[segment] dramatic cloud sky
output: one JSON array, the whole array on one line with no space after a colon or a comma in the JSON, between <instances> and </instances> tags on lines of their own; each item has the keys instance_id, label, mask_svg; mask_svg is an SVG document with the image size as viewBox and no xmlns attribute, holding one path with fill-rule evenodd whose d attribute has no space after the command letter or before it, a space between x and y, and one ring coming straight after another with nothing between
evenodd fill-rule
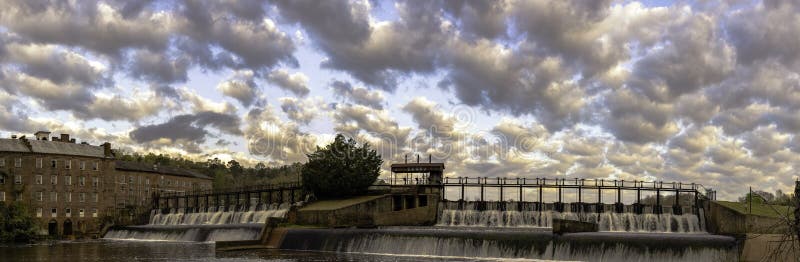
<instances>
[{"instance_id":1,"label":"dramatic cloud sky","mask_svg":"<svg viewBox=\"0 0 800 262\"><path fill-rule=\"evenodd\" d=\"M375 145L388 164L402 160L405 154L431 155L447 164L447 176L484 176L631 179L697 182L720 190L719 198L736 198L750 186L764 191L789 190L798 176L800 145L800 3L790 0L748 1L566 1L562 0L452 1L231 1L84 1L0 0L0 135L30 134L38 130L68 133L92 144L108 141L123 150L160 152L199 159L236 159L249 165L259 162L276 165L305 160L305 155L340 132Z\"/></svg>"}]
</instances>

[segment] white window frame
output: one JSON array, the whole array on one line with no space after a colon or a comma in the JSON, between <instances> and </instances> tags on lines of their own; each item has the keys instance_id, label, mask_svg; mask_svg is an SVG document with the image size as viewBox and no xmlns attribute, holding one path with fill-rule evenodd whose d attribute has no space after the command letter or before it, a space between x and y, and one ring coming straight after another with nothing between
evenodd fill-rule
<instances>
[{"instance_id":1,"label":"white window frame","mask_svg":"<svg viewBox=\"0 0 800 262\"><path fill-rule=\"evenodd\" d=\"M0 177L0 185L6 184L5 183L5 177L1 176Z\"/></svg>"},{"instance_id":2,"label":"white window frame","mask_svg":"<svg viewBox=\"0 0 800 262\"><path fill-rule=\"evenodd\" d=\"M57 185L58 177L57 175L51 175L51 185Z\"/></svg>"},{"instance_id":3,"label":"white window frame","mask_svg":"<svg viewBox=\"0 0 800 262\"><path fill-rule=\"evenodd\" d=\"M15 158L15 164L14 164L16 168L21 168L22 166L22 158Z\"/></svg>"},{"instance_id":4,"label":"white window frame","mask_svg":"<svg viewBox=\"0 0 800 262\"><path fill-rule=\"evenodd\" d=\"M37 158L36 161L36 168L39 169L43 168L43 158Z\"/></svg>"},{"instance_id":5,"label":"white window frame","mask_svg":"<svg viewBox=\"0 0 800 262\"><path fill-rule=\"evenodd\" d=\"M43 208L39 207L37 207L36 210L36 216L37 218L41 218L43 215Z\"/></svg>"},{"instance_id":6,"label":"white window frame","mask_svg":"<svg viewBox=\"0 0 800 262\"><path fill-rule=\"evenodd\" d=\"M4 191L0 191L0 202L5 202L5 193Z\"/></svg>"},{"instance_id":7,"label":"white window frame","mask_svg":"<svg viewBox=\"0 0 800 262\"><path fill-rule=\"evenodd\" d=\"M94 171L98 171L99 169L99 163L97 162L93 162L93 167L92 167Z\"/></svg>"},{"instance_id":8,"label":"white window frame","mask_svg":"<svg viewBox=\"0 0 800 262\"><path fill-rule=\"evenodd\" d=\"M67 175L63 177L65 177L65 185L67 186L71 186L72 184L71 179L71 175Z\"/></svg>"},{"instance_id":9,"label":"white window frame","mask_svg":"<svg viewBox=\"0 0 800 262\"><path fill-rule=\"evenodd\" d=\"M70 203L71 201L71 192L65 192L65 202Z\"/></svg>"},{"instance_id":10,"label":"white window frame","mask_svg":"<svg viewBox=\"0 0 800 262\"><path fill-rule=\"evenodd\" d=\"M50 202L58 202L57 192L50 192Z\"/></svg>"},{"instance_id":11,"label":"white window frame","mask_svg":"<svg viewBox=\"0 0 800 262\"><path fill-rule=\"evenodd\" d=\"M71 208L67 207L65 209L65 217L67 217L67 218L71 217Z\"/></svg>"},{"instance_id":12,"label":"white window frame","mask_svg":"<svg viewBox=\"0 0 800 262\"><path fill-rule=\"evenodd\" d=\"M23 182L22 175L15 175L14 178L14 184L20 185L24 183Z\"/></svg>"},{"instance_id":13,"label":"white window frame","mask_svg":"<svg viewBox=\"0 0 800 262\"><path fill-rule=\"evenodd\" d=\"M71 169L71 160L65 160L65 169Z\"/></svg>"},{"instance_id":14,"label":"white window frame","mask_svg":"<svg viewBox=\"0 0 800 262\"><path fill-rule=\"evenodd\" d=\"M92 177L92 186L94 187L98 187L99 185L100 180L99 177Z\"/></svg>"},{"instance_id":15,"label":"white window frame","mask_svg":"<svg viewBox=\"0 0 800 262\"><path fill-rule=\"evenodd\" d=\"M92 216L93 218L97 218L99 213L97 208L93 208L92 211Z\"/></svg>"},{"instance_id":16,"label":"white window frame","mask_svg":"<svg viewBox=\"0 0 800 262\"><path fill-rule=\"evenodd\" d=\"M43 176L41 175L36 175L35 178L35 183L38 185L42 185L43 183Z\"/></svg>"},{"instance_id":17,"label":"white window frame","mask_svg":"<svg viewBox=\"0 0 800 262\"><path fill-rule=\"evenodd\" d=\"M79 217L82 218L83 218L85 213L84 209L80 208L82 209L79 209Z\"/></svg>"},{"instance_id":18,"label":"white window frame","mask_svg":"<svg viewBox=\"0 0 800 262\"><path fill-rule=\"evenodd\" d=\"M57 218L57 208L51 208L51 217L53 218Z\"/></svg>"},{"instance_id":19,"label":"white window frame","mask_svg":"<svg viewBox=\"0 0 800 262\"><path fill-rule=\"evenodd\" d=\"M36 197L38 202L43 202L43 193L45 192L41 191L37 191L36 193L37 197Z\"/></svg>"},{"instance_id":20,"label":"white window frame","mask_svg":"<svg viewBox=\"0 0 800 262\"><path fill-rule=\"evenodd\" d=\"M58 164L58 160L56 159L51 159L51 168L55 169L56 167L57 169Z\"/></svg>"},{"instance_id":21,"label":"white window frame","mask_svg":"<svg viewBox=\"0 0 800 262\"><path fill-rule=\"evenodd\" d=\"M97 192L93 193L93 202L97 203L99 200L99 193L95 193Z\"/></svg>"},{"instance_id":22,"label":"white window frame","mask_svg":"<svg viewBox=\"0 0 800 262\"><path fill-rule=\"evenodd\" d=\"M85 178L87 177L83 176L80 176L79 179L79 186L83 187L84 185L85 187Z\"/></svg>"},{"instance_id":23,"label":"white window frame","mask_svg":"<svg viewBox=\"0 0 800 262\"><path fill-rule=\"evenodd\" d=\"M85 161L81 161L80 164L80 170L85 170L85 166L86 162Z\"/></svg>"},{"instance_id":24,"label":"white window frame","mask_svg":"<svg viewBox=\"0 0 800 262\"><path fill-rule=\"evenodd\" d=\"M79 202L85 202L86 198L85 200L86 196L84 192L80 192L82 193L79 193Z\"/></svg>"}]
</instances>

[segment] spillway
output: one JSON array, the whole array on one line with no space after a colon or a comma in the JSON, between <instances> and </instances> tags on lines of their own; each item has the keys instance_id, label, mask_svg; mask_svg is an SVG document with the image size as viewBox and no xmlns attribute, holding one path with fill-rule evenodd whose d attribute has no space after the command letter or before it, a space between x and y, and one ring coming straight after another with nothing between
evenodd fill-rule
<instances>
[{"instance_id":1,"label":"spillway","mask_svg":"<svg viewBox=\"0 0 800 262\"><path fill-rule=\"evenodd\" d=\"M188 212L184 209L172 209L167 213L162 214L159 210L152 210L148 225L132 226L110 229L103 239L124 240L172 241L209 242L243 240L254 240L259 238L267 219L271 217L282 218L286 216L291 204L285 203L283 204L271 204L253 205L249 207L238 207L234 206L226 207L213 207L197 212Z\"/></svg>"},{"instance_id":2,"label":"spillway","mask_svg":"<svg viewBox=\"0 0 800 262\"><path fill-rule=\"evenodd\" d=\"M499 203L489 203L483 208L479 209L477 203L467 203L460 206L458 202L443 202L440 207L440 211L438 219L437 226L462 227L509 227L532 228L538 227L545 228L552 227L552 219L556 218L598 223L600 231L631 232L695 233L706 232L698 215L692 214L636 214L632 212L617 213L613 212L604 212L600 213L590 212L577 213L573 212L560 212L549 210L537 211L530 205L520 209L517 205L499 205Z\"/></svg>"}]
</instances>

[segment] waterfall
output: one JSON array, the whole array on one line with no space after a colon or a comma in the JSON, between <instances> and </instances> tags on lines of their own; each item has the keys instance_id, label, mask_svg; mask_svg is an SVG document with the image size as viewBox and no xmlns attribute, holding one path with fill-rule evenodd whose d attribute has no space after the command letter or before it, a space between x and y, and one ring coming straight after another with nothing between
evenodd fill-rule
<instances>
[{"instance_id":1,"label":"waterfall","mask_svg":"<svg viewBox=\"0 0 800 262\"><path fill-rule=\"evenodd\" d=\"M621 213L611 212L596 213L592 212L579 213L548 211L535 211L534 208L518 210L515 205L508 205L508 209L502 209L497 205L487 205L486 210L479 210L474 203L468 203L459 210L457 202L444 202L441 206L437 226L480 227L552 227L551 222L553 218L574 220L597 223L601 231L636 232L661 232L684 233L700 233L705 231L698 216L694 214L673 215L668 213L659 215L653 214L637 214L630 212Z\"/></svg>"},{"instance_id":2,"label":"waterfall","mask_svg":"<svg viewBox=\"0 0 800 262\"><path fill-rule=\"evenodd\" d=\"M149 225L215 225L234 224L265 223L268 217L284 217L288 211L290 204L286 203L280 205L276 204L268 205L264 204L238 208L234 206L228 207L227 210L224 206L218 207L211 207L203 212L190 213L186 213L184 209L171 209L169 213L165 214L161 214L158 210L153 210L151 214Z\"/></svg>"},{"instance_id":3,"label":"waterfall","mask_svg":"<svg viewBox=\"0 0 800 262\"><path fill-rule=\"evenodd\" d=\"M291 230L285 237L281 249L313 250L339 252L471 258L500 258L505 260L522 259L601 261L738 261L738 251L734 237L700 234L626 233L606 233L576 234L558 236L548 232L504 228L488 229L483 228L413 229L385 229L301 229Z\"/></svg>"},{"instance_id":4,"label":"waterfall","mask_svg":"<svg viewBox=\"0 0 800 262\"><path fill-rule=\"evenodd\" d=\"M284 218L292 204L288 203L278 204L268 204L253 205L249 207L224 206L201 209L201 212L186 212L184 208L177 209L173 208L167 213L162 214L159 210L152 209L149 224L141 226L131 226L109 230L104 239L126 240L173 241L191 241L195 242L247 240L259 240L262 229L268 218Z\"/></svg>"}]
</instances>

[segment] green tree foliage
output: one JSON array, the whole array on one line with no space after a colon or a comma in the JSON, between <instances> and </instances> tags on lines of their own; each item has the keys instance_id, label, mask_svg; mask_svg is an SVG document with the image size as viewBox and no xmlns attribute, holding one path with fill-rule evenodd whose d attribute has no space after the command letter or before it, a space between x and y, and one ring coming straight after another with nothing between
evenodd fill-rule
<instances>
[{"instance_id":1,"label":"green tree foliage","mask_svg":"<svg viewBox=\"0 0 800 262\"><path fill-rule=\"evenodd\" d=\"M364 194L368 187L373 184L378 176L382 160L375 150L371 149L367 142L359 146L353 138L348 139L339 133L332 143L323 148L318 147L314 153L308 155L309 160L302 169L302 181L305 188L320 198L331 198Z\"/></svg>"},{"instance_id":2,"label":"green tree foliage","mask_svg":"<svg viewBox=\"0 0 800 262\"><path fill-rule=\"evenodd\" d=\"M256 164L254 168L245 166L235 160L231 160L226 163L218 158L212 158L205 161L195 161L179 157L173 157L169 155L149 153L144 155L132 152L120 150L116 150L117 158L124 161L140 162L151 164L166 165L188 169L205 174L214 179L213 184L213 188L227 188L261 184L286 183L299 181L302 164L296 163L289 165L270 167L263 163Z\"/></svg>"},{"instance_id":3,"label":"green tree foliage","mask_svg":"<svg viewBox=\"0 0 800 262\"><path fill-rule=\"evenodd\" d=\"M25 205L20 202L12 202L7 205L0 203L0 241L7 242L27 242L33 240L36 234L36 221Z\"/></svg>"}]
</instances>

